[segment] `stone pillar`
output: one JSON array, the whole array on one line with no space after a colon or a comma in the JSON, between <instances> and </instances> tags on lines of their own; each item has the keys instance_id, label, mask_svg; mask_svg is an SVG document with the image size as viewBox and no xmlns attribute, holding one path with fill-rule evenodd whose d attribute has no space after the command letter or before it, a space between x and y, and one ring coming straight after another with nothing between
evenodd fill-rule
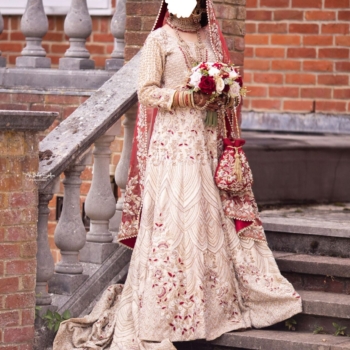
<instances>
[{"instance_id":1,"label":"stone pillar","mask_svg":"<svg viewBox=\"0 0 350 350\"><path fill-rule=\"evenodd\" d=\"M0 263L0 330L2 347L8 349L32 349L34 336L35 300L35 284L37 264L36 260L37 248L38 191L34 176L38 173L39 157L38 145L39 139L36 132L46 130L57 117L57 113L48 113L17 111L0 111Z\"/></svg>"},{"instance_id":2,"label":"stone pillar","mask_svg":"<svg viewBox=\"0 0 350 350\"><path fill-rule=\"evenodd\" d=\"M71 5L68 13L65 19L64 26L65 34L69 37L70 47L66 52L64 58L59 59L59 69L71 70L88 69L95 69L95 64L93 60L89 59L90 54L85 45L87 38L91 35L92 29L92 21L88 11L87 2L86 0L72 0Z\"/></svg>"},{"instance_id":3,"label":"stone pillar","mask_svg":"<svg viewBox=\"0 0 350 350\"><path fill-rule=\"evenodd\" d=\"M93 153L94 157L93 174L92 184L85 203L85 209L86 213L90 219L90 231L87 235L87 243L80 253L81 260L85 262L99 263L102 264L105 259L116 249L116 245L112 243L113 239L112 233L109 230L109 220L114 216L116 203L111 187L110 181L109 168L111 155L110 146L118 132L118 126L115 125L95 142L95 147Z\"/></svg>"},{"instance_id":4,"label":"stone pillar","mask_svg":"<svg viewBox=\"0 0 350 350\"><path fill-rule=\"evenodd\" d=\"M125 114L125 118L123 123L124 131L124 137L123 148L120 160L116 168L115 177L115 181L119 188L121 192L121 196L118 200L116 207L115 215L111 224L111 230L118 231L120 226L125 192L128 176L131 155L132 145L135 123L137 115L137 105L135 105Z\"/></svg>"},{"instance_id":5,"label":"stone pillar","mask_svg":"<svg viewBox=\"0 0 350 350\"><path fill-rule=\"evenodd\" d=\"M3 31L4 27L4 23L3 18L1 12L0 13L0 35ZM3 57L1 57L1 49L0 52L0 67L6 67L6 59Z\"/></svg>"},{"instance_id":6,"label":"stone pillar","mask_svg":"<svg viewBox=\"0 0 350 350\"><path fill-rule=\"evenodd\" d=\"M46 57L46 50L41 46L42 39L48 30L48 20L46 14L45 14L42 0L28 0L26 8L21 20L21 29L26 39L26 46L21 53L22 57L16 57L16 66L22 68L50 68L51 64L51 59Z\"/></svg>"},{"instance_id":7,"label":"stone pillar","mask_svg":"<svg viewBox=\"0 0 350 350\"><path fill-rule=\"evenodd\" d=\"M126 21L126 0L118 0L116 10L112 19L111 24L111 32L115 38L114 49L111 56L112 58L106 60L105 69L108 70L113 70L117 71L122 67L124 63L124 59L125 39L124 40Z\"/></svg>"},{"instance_id":8,"label":"stone pillar","mask_svg":"<svg viewBox=\"0 0 350 350\"><path fill-rule=\"evenodd\" d=\"M83 274L83 267L79 260L79 250L84 247L86 240L86 231L82 220L80 208L80 187L82 182L80 178L81 173L89 162L89 154L70 166L64 171L65 177L63 181L64 187L64 201L61 215L54 234L55 244L60 249L61 257L61 261L55 265L55 273L49 282L49 290L51 293L68 295L73 294L76 289L89 277Z\"/></svg>"}]
</instances>

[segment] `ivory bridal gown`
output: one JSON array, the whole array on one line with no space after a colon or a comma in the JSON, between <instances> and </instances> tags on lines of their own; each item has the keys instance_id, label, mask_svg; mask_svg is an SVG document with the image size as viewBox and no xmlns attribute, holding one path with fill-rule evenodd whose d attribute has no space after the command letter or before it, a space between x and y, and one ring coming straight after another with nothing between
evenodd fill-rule
<instances>
[{"instance_id":1,"label":"ivory bridal gown","mask_svg":"<svg viewBox=\"0 0 350 350\"><path fill-rule=\"evenodd\" d=\"M224 210L225 195L218 190L213 179L221 147L218 137L219 128L204 127L205 112L187 108L172 109L172 100L176 88L184 83L188 71L183 54L176 37L169 34L166 29L160 28L150 34L143 49L139 77L139 102L146 106L159 108L150 142L145 173L140 224L125 286L113 285L108 288L89 316L66 321L61 326L54 344L54 350L93 349L130 350L153 349L175 349L170 342L200 339L212 340L227 332L250 327L265 327L288 318L301 311L301 300L291 285L280 273L262 232L238 235L233 222ZM214 61L215 57L208 38L203 44L209 60ZM186 43L194 56L196 52L195 43ZM258 210L253 206L256 217ZM252 195L248 190L247 197Z\"/></svg>"}]
</instances>

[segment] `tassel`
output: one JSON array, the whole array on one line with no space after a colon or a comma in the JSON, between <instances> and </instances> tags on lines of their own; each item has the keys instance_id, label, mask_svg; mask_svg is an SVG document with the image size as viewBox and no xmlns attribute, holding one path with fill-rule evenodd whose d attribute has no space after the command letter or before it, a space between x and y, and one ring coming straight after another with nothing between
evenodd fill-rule
<instances>
[{"instance_id":1,"label":"tassel","mask_svg":"<svg viewBox=\"0 0 350 350\"><path fill-rule=\"evenodd\" d=\"M209 127L216 127L218 123L218 119L217 112L211 111L207 111L205 122L205 125Z\"/></svg>"},{"instance_id":2,"label":"tassel","mask_svg":"<svg viewBox=\"0 0 350 350\"><path fill-rule=\"evenodd\" d=\"M242 181L242 167L241 160L239 156L239 148L237 147L235 147L235 164L234 173L236 173L238 183Z\"/></svg>"}]
</instances>

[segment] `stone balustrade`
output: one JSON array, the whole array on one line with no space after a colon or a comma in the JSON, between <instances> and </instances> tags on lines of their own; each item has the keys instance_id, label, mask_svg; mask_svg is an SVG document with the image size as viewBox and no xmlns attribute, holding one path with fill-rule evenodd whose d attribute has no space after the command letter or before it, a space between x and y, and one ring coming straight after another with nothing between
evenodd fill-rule
<instances>
[{"instance_id":1,"label":"stone balustrade","mask_svg":"<svg viewBox=\"0 0 350 350\"><path fill-rule=\"evenodd\" d=\"M95 62L90 57L90 53L86 47L86 40L92 33L92 21L88 11L87 0L71 0L71 4L64 23L64 32L68 36L70 45L64 55L59 61L59 70L83 70L95 68ZM16 67L21 68L51 68L51 59L46 56L46 52L42 45L42 39L48 31L48 20L44 10L43 0L27 0L26 8L21 20L21 29L26 41L26 45L20 54L16 59ZM106 60L105 67L106 71L117 71L124 63L124 37L126 18L126 0L117 0L117 7L112 19L110 29L115 39L114 44L114 49L111 55L111 58ZM6 59L2 57L0 52L0 67L6 67ZM0 12L0 35L4 28L4 22Z\"/></svg>"}]
</instances>

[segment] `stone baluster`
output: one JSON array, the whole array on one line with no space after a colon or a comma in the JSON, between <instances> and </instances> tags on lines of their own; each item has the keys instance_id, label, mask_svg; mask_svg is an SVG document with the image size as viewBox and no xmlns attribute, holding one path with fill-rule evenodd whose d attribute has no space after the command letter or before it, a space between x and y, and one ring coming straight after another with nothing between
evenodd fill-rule
<instances>
[{"instance_id":1,"label":"stone baluster","mask_svg":"<svg viewBox=\"0 0 350 350\"><path fill-rule=\"evenodd\" d=\"M3 18L1 12L0 13L0 35L3 31L4 27L4 23ZM1 57L1 49L0 51L0 67L5 67L6 65L6 59L3 57Z\"/></svg>"},{"instance_id":2,"label":"stone baluster","mask_svg":"<svg viewBox=\"0 0 350 350\"><path fill-rule=\"evenodd\" d=\"M79 260L79 250L84 247L86 240L86 232L82 220L80 208L80 187L82 182L80 178L81 173L90 162L91 157L90 152L69 167L64 171L65 179L63 180L64 188L64 201L61 215L54 234L55 243L60 250L62 258L60 262L55 265L55 273L49 284L49 291L58 294L71 294L89 277L83 274L83 267Z\"/></svg>"},{"instance_id":3,"label":"stone baluster","mask_svg":"<svg viewBox=\"0 0 350 350\"><path fill-rule=\"evenodd\" d=\"M117 71L123 66L124 62L124 57L125 39L124 41L126 22L126 0L118 0L116 10L112 19L111 24L111 32L115 38L114 47L114 51L112 52L111 59L106 59L105 70L113 70Z\"/></svg>"},{"instance_id":4,"label":"stone baluster","mask_svg":"<svg viewBox=\"0 0 350 350\"><path fill-rule=\"evenodd\" d=\"M27 3L26 8L21 20L21 29L26 39L26 46L21 53L22 56L16 58L16 66L22 68L50 68L51 64L51 59L46 57L46 50L41 46L42 39L48 30L48 20L46 14L45 14L42 0L28 0Z\"/></svg>"},{"instance_id":5,"label":"stone baluster","mask_svg":"<svg viewBox=\"0 0 350 350\"><path fill-rule=\"evenodd\" d=\"M116 203L114 195L111 187L109 169L111 154L110 145L118 133L118 122L102 136L95 141L93 153L94 157L93 174L92 184L85 203L85 211L90 219L90 230L87 236L87 242L80 254L81 261L102 264L105 259L116 249L116 245L112 244L113 236L109 229L109 220L114 216Z\"/></svg>"},{"instance_id":6,"label":"stone baluster","mask_svg":"<svg viewBox=\"0 0 350 350\"><path fill-rule=\"evenodd\" d=\"M52 301L50 294L47 293L47 286L48 282L54 273L54 261L50 249L48 239L48 218L50 211L48 207L49 202L53 198L53 194L51 191L47 191L44 193L39 193L39 206L37 229L38 227L37 244L37 264L36 287L36 305L50 305Z\"/></svg>"},{"instance_id":7,"label":"stone baluster","mask_svg":"<svg viewBox=\"0 0 350 350\"><path fill-rule=\"evenodd\" d=\"M110 230L118 232L121 220L123 206L126 186L127 185L128 173L131 155L133 137L135 124L137 113L137 105L135 105L125 114L125 118L123 122L124 132L124 137L123 148L120 160L116 168L115 175L115 181L119 188L121 193L116 205L116 211L113 220L110 225Z\"/></svg>"},{"instance_id":8,"label":"stone baluster","mask_svg":"<svg viewBox=\"0 0 350 350\"><path fill-rule=\"evenodd\" d=\"M89 59L90 54L86 47L86 39L91 35L92 29L92 21L88 11L87 2L86 0L72 0L71 5L68 13L65 19L64 28L65 33L69 38L70 46L64 56L66 57L59 59L59 69L71 70L88 69L95 69L95 64L93 60Z\"/></svg>"}]
</instances>

